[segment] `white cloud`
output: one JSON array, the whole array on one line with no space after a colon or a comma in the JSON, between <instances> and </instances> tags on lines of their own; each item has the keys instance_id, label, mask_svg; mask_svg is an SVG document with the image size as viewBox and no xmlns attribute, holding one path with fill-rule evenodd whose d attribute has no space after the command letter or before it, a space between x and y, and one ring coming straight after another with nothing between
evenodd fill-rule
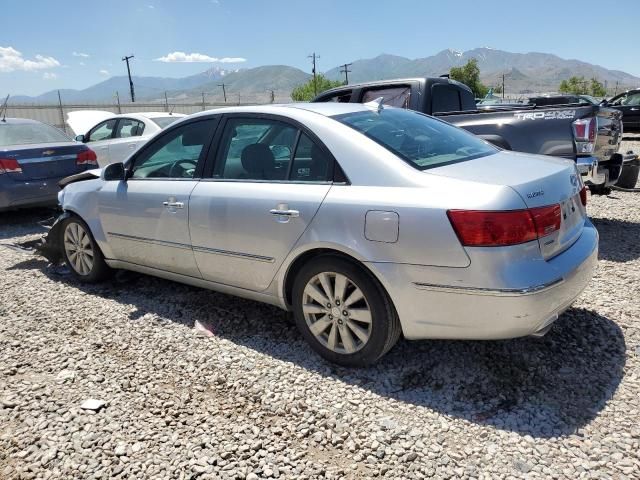
<instances>
[{"instance_id":1,"label":"white cloud","mask_svg":"<svg viewBox=\"0 0 640 480\"><path fill-rule=\"evenodd\" d=\"M41 55L36 55L34 60L28 60L23 58L22 53L11 47L0 47L0 72L11 72L16 70L29 71L33 71L52 68L61 66L60 64L55 58Z\"/></svg>"},{"instance_id":2,"label":"white cloud","mask_svg":"<svg viewBox=\"0 0 640 480\"><path fill-rule=\"evenodd\" d=\"M90 56L90 55L85 53L79 52L74 51L73 53L72 51L72 55L75 57L89 58Z\"/></svg>"},{"instance_id":3,"label":"white cloud","mask_svg":"<svg viewBox=\"0 0 640 480\"><path fill-rule=\"evenodd\" d=\"M54 80L58 78L58 75L52 72L45 72L43 75L43 79L48 80Z\"/></svg>"},{"instance_id":4,"label":"white cloud","mask_svg":"<svg viewBox=\"0 0 640 480\"><path fill-rule=\"evenodd\" d=\"M80 67L81 66L85 66L86 65L85 62L79 62Z\"/></svg>"},{"instance_id":5,"label":"white cloud","mask_svg":"<svg viewBox=\"0 0 640 480\"><path fill-rule=\"evenodd\" d=\"M105 69L101 69L100 71L99 69L99 73L102 75L109 75L109 71Z\"/></svg>"},{"instance_id":6,"label":"white cloud","mask_svg":"<svg viewBox=\"0 0 640 480\"><path fill-rule=\"evenodd\" d=\"M165 56L154 59L156 61L167 63L239 63L246 62L246 59L241 57L226 57L218 58L199 53L188 53L177 51L169 53Z\"/></svg>"},{"instance_id":7,"label":"white cloud","mask_svg":"<svg viewBox=\"0 0 640 480\"><path fill-rule=\"evenodd\" d=\"M155 9L155 6L150 4L146 6L150 9Z\"/></svg>"},{"instance_id":8,"label":"white cloud","mask_svg":"<svg viewBox=\"0 0 640 480\"><path fill-rule=\"evenodd\" d=\"M221 5L220 4L220 0L211 0L211 3L217 6Z\"/></svg>"}]
</instances>

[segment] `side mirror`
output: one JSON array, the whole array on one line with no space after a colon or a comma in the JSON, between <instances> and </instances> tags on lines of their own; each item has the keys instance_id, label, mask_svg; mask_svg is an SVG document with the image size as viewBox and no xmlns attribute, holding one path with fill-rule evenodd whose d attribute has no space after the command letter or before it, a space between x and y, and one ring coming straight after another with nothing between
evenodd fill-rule
<instances>
[{"instance_id":1,"label":"side mirror","mask_svg":"<svg viewBox=\"0 0 640 480\"><path fill-rule=\"evenodd\" d=\"M75 137L75 141L81 142L84 143L85 141L85 136L81 134Z\"/></svg>"},{"instance_id":2,"label":"side mirror","mask_svg":"<svg viewBox=\"0 0 640 480\"><path fill-rule=\"evenodd\" d=\"M103 180L108 181L126 181L126 171L123 163L113 163L105 167L102 172Z\"/></svg>"}]
</instances>

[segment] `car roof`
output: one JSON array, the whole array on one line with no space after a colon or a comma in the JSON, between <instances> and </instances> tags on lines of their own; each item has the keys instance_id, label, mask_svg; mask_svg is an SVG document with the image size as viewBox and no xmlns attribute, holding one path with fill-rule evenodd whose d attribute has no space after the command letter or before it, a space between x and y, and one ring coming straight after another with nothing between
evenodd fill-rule
<instances>
[{"instance_id":1,"label":"car roof","mask_svg":"<svg viewBox=\"0 0 640 480\"><path fill-rule=\"evenodd\" d=\"M9 117L2 120L0 118L0 124L2 123L19 124L41 124L44 122L38 122L40 121L30 119L22 118L9 118Z\"/></svg>"},{"instance_id":2,"label":"car roof","mask_svg":"<svg viewBox=\"0 0 640 480\"><path fill-rule=\"evenodd\" d=\"M114 115L115 116L111 118L132 117L138 116L146 118L167 117L175 116L176 117L183 117L187 115L180 113L158 112L132 112L130 113L126 113Z\"/></svg>"},{"instance_id":3,"label":"car roof","mask_svg":"<svg viewBox=\"0 0 640 480\"><path fill-rule=\"evenodd\" d=\"M370 107L357 103L343 103L327 102L313 103L299 102L301 103L260 105L250 106L235 106L218 108L196 113L188 117L192 118L214 114L233 113L249 113L280 114L285 115L297 110L303 110L319 114L328 117L348 113L352 113L362 111L368 111Z\"/></svg>"}]
</instances>

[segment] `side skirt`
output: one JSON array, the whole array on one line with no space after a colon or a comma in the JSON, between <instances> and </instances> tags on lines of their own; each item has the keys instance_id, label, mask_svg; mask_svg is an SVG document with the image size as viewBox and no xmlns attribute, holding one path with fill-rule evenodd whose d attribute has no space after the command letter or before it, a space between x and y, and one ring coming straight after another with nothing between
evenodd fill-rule
<instances>
[{"instance_id":1,"label":"side skirt","mask_svg":"<svg viewBox=\"0 0 640 480\"><path fill-rule=\"evenodd\" d=\"M158 277L185 284L243 298L273 305L282 309L287 310L281 299L268 294L262 293L205 280L200 278L192 277L154 268L123 261L110 259L104 259L109 267L117 269L123 269Z\"/></svg>"}]
</instances>

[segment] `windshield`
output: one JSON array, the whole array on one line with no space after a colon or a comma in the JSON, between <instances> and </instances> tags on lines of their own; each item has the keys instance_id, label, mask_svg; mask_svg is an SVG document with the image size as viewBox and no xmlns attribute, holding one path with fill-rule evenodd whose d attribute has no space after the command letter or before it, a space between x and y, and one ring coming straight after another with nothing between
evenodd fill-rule
<instances>
[{"instance_id":1,"label":"windshield","mask_svg":"<svg viewBox=\"0 0 640 480\"><path fill-rule=\"evenodd\" d=\"M69 142L72 140L65 134L56 128L46 124L40 123L4 123L0 122L0 146L19 145L61 142Z\"/></svg>"},{"instance_id":2,"label":"windshield","mask_svg":"<svg viewBox=\"0 0 640 480\"><path fill-rule=\"evenodd\" d=\"M484 141L463 130L436 119L416 112L393 108L385 108L379 111L364 111L334 116L333 118L358 131L385 147L415 167L421 170L482 157L496 153L497 149Z\"/></svg>"},{"instance_id":3,"label":"windshield","mask_svg":"<svg viewBox=\"0 0 640 480\"><path fill-rule=\"evenodd\" d=\"M151 120L155 123L161 128L165 128L176 121L182 117L174 116L164 116L162 117L151 117Z\"/></svg>"}]
</instances>

